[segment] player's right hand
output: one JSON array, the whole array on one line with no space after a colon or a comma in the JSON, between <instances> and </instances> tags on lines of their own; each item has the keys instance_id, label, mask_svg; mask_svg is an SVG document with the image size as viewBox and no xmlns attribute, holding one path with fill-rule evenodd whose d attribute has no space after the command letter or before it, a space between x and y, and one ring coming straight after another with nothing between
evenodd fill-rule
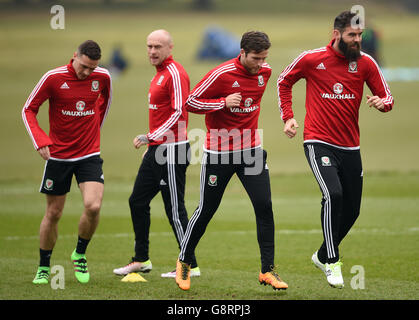
<instances>
[{"instance_id":1,"label":"player's right hand","mask_svg":"<svg viewBox=\"0 0 419 320\"><path fill-rule=\"evenodd\" d=\"M284 126L284 132L289 138L293 138L297 133L297 128L299 128L297 121L293 118L287 120Z\"/></svg>"},{"instance_id":2,"label":"player's right hand","mask_svg":"<svg viewBox=\"0 0 419 320\"><path fill-rule=\"evenodd\" d=\"M38 152L40 155L44 160L48 160L50 157L50 151L48 146L45 146L43 147L39 149L38 148Z\"/></svg>"},{"instance_id":3,"label":"player's right hand","mask_svg":"<svg viewBox=\"0 0 419 320\"><path fill-rule=\"evenodd\" d=\"M240 106L240 103L242 99L242 97L240 93L229 94L225 99L227 108L238 107Z\"/></svg>"},{"instance_id":4,"label":"player's right hand","mask_svg":"<svg viewBox=\"0 0 419 320\"><path fill-rule=\"evenodd\" d=\"M136 149L140 148L143 145L147 145L149 143L148 139L146 135L137 135L133 140L133 144Z\"/></svg>"},{"instance_id":5,"label":"player's right hand","mask_svg":"<svg viewBox=\"0 0 419 320\"><path fill-rule=\"evenodd\" d=\"M133 146L137 149L141 146L141 142L137 136L133 139Z\"/></svg>"}]
</instances>

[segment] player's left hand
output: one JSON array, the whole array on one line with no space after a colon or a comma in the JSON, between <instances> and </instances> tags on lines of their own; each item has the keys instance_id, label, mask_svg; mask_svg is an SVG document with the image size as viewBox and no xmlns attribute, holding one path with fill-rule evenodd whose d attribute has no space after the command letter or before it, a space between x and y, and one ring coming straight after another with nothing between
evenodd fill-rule
<instances>
[{"instance_id":1,"label":"player's left hand","mask_svg":"<svg viewBox=\"0 0 419 320\"><path fill-rule=\"evenodd\" d=\"M367 99L367 104L371 107L375 107L376 109L381 111L384 110L385 106L382 99L380 97L376 96L372 96L366 95Z\"/></svg>"}]
</instances>

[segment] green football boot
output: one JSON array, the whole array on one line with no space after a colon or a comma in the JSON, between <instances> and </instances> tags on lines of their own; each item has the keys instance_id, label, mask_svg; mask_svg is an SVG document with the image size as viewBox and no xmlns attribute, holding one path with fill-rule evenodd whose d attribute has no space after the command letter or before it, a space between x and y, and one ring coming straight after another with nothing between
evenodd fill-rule
<instances>
[{"instance_id":1,"label":"green football boot","mask_svg":"<svg viewBox=\"0 0 419 320\"><path fill-rule=\"evenodd\" d=\"M49 283L50 267L39 266L35 277L32 282L35 284L47 284Z\"/></svg>"},{"instance_id":2,"label":"green football boot","mask_svg":"<svg viewBox=\"0 0 419 320\"><path fill-rule=\"evenodd\" d=\"M74 266L75 276L77 280L81 283L88 283L90 276L88 270L86 258L84 254L78 254L75 249L71 255L71 259L72 261Z\"/></svg>"}]
</instances>

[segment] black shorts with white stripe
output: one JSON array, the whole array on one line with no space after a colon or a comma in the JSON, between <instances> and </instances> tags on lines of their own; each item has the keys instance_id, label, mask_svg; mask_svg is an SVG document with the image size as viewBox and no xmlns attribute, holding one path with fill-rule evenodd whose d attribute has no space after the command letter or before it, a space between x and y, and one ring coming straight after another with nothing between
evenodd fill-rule
<instances>
[{"instance_id":1,"label":"black shorts with white stripe","mask_svg":"<svg viewBox=\"0 0 419 320\"><path fill-rule=\"evenodd\" d=\"M103 160L98 154L90 157L76 161L56 160L47 160L45 166L44 174L42 180L40 191L42 193L54 195L64 195L70 191L73 175L75 176L78 184L89 181L104 183L104 177L102 168L103 164Z\"/></svg>"}]
</instances>

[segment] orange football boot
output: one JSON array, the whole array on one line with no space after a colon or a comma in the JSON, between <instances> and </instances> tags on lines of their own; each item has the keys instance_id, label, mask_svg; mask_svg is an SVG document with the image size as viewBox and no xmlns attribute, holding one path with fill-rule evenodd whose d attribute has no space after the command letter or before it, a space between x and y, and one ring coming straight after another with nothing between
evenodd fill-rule
<instances>
[{"instance_id":1,"label":"orange football boot","mask_svg":"<svg viewBox=\"0 0 419 320\"><path fill-rule=\"evenodd\" d=\"M274 290L286 290L288 287L287 283L281 280L281 279L277 272L273 269L269 272L264 273L260 272L259 276L259 280L260 284L266 285L270 285L272 286Z\"/></svg>"},{"instance_id":2,"label":"orange football boot","mask_svg":"<svg viewBox=\"0 0 419 320\"><path fill-rule=\"evenodd\" d=\"M190 265L186 263L181 261L178 258L176 265L176 282L180 289L185 290L185 291L190 289Z\"/></svg>"}]
</instances>

